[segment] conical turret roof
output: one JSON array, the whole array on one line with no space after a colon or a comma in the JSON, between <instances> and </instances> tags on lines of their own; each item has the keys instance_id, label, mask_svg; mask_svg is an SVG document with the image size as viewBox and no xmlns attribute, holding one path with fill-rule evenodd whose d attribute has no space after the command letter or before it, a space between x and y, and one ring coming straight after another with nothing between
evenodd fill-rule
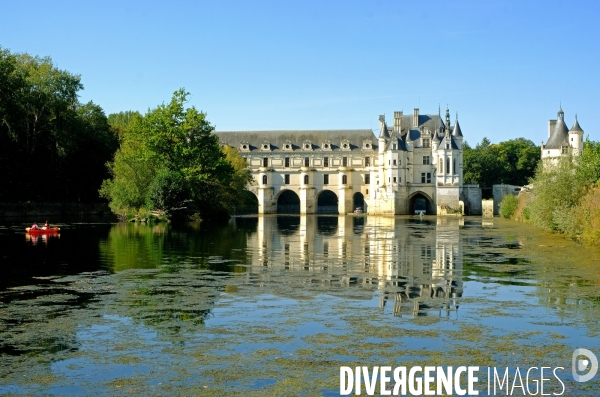
<instances>
[{"instance_id":1,"label":"conical turret roof","mask_svg":"<svg viewBox=\"0 0 600 397\"><path fill-rule=\"evenodd\" d=\"M385 122L385 118L382 114L380 117L379 115L380 127L380 133L379 138L390 138L390 135Z\"/></svg>"},{"instance_id":2,"label":"conical turret roof","mask_svg":"<svg viewBox=\"0 0 600 397\"><path fill-rule=\"evenodd\" d=\"M459 119L456 119L454 127L452 134L455 137L463 137L462 130L461 132L460 126L458 120Z\"/></svg>"},{"instance_id":3,"label":"conical turret roof","mask_svg":"<svg viewBox=\"0 0 600 397\"><path fill-rule=\"evenodd\" d=\"M575 121L572 127L569 132L583 132L583 131L580 126L578 122L577 117L575 117Z\"/></svg>"},{"instance_id":4,"label":"conical turret roof","mask_svg":"<svg viewBox=\"0 0 600 397\"><path fill-rule=\"evenodd\" d=\"M568 142L568 129L561 114L562 110L559 112L559 116L556 122L555 128L547 142L544 148L551 149L557 149L561 148L561 147L564 142Z\"/></svg>"}]
</instances>

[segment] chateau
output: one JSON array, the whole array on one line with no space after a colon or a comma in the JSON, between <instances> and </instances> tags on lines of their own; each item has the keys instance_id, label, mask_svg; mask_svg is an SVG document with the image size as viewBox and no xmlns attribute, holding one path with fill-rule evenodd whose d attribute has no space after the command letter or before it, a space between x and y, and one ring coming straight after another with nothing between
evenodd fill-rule
<instances>
[{"instance_id":1,"label":"chateau","mask_svg":"<svg viewBox=\"0 0 600 397\"><path fill-rule=\"evenodd\" d=\"M400 111L394 112L393 125L387 125L384 115L379 117L380 124L378 137L370 130L280 131L261 131L215 132L222 144L237 148L248 162L256 183L250 188L258 199L259 214L274 213L329 213L344 214L353 212L358 208L369 214L445 214L460 213L469 194L467 187L463 192L463 158L462 153L463 135L457 118L451 126L449 109L446 109L445 120L440 115L422 115L416 107L412 114L405 115Z\"/></svg>"},{"instance_id":2,"label":"chateau","mask_svg":"<svg viewBox=\"0 0 600 397\"><path fill-rule=\"evenodd\" d=\"M573 127L569 130L564 121L564 113L561 107L557 114L557 120L548 120L548 140L545 145L541 143L541 157L545 160L556 160L562 156L569 155L578 156L581 152L583 148L583 137L584 133L579 124L576 115Z\"/></svg>"}]
</instances>

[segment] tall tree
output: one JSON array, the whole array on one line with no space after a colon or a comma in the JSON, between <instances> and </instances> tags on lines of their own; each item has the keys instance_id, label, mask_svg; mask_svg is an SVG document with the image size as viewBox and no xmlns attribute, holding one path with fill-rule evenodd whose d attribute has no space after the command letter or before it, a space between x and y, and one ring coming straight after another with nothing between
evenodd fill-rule
<instances>
[{"instance_id":1,"label":"tall tree","mask_svg":"<svg viewBox=\"0 0 600 397\"><path fill-rule=\"evenodd\" d=\"M95 201L99 199L97 192L100 181L106 177L106 168L100 165L111 159L116 148L116 141L111 133L102 109L92 103L83 105L78 102L78 92L83 89L80 76L55 67L49 57L36 57L25 54L12 54L7 50L0 48L0 201L47 201L76 200Z\"/></svg>"},{"instance_id":2,"label":"tall tree","mask_svg":"<svg viewBox=\"0 0 600 397\"><path fill-rule=\"evenodd\" d=\"M117 211L139 210L143 205L173 215L186 215L197 211L204 218L227 214L230 189L235 179L234 168L227 160L219 145L217 136L212 133L213 128L207 120L206 115L193 107L189 108L185 107L188 94L183 88L174 93L170 103L160 105L142 117L134 119L128 127L114 161L110 166L114 178L104 182L101 193L111 200L111 207Z\"/></svg>"}]
</instances>

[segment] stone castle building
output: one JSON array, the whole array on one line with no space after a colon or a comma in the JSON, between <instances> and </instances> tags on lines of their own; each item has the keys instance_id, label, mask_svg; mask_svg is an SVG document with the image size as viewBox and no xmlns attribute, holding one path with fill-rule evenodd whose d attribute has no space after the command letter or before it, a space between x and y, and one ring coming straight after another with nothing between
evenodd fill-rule
<instances>
[{"instance_id":1,"label":"stone castle building","mask_svg":"<svg viewBox=\"0 0 600 397\"><path fill-rule=\"evenodd\" d=\"M556 160L563 156L572 155L576 157L580 154L583 149L583 137L584 133L579 124L576 115L573 126L569 130L565 123L563 110L560 108L557 114L557 120L548 120L548 140L545 145L541 143L541 156L543 160Z\"/></svg>"},{"instance_id":2,"label":"stone castle building","mask_svg":"<svg viewBox=\"0 0 600 397\"><path fill-rule=\"evenodd\" d=\"M378 138L371 130L280 131L261 131L215 132L222 143L238 149L243 157L247 159L256 183L251 188L258 200L258 213L297 212L304 214L323 213L351 214L357 207L370 214L413 214L423 212L429 214L442 214L458 212L469 194L468 188L463 189L463 135L457 119L452 127L448 108L444 120L439 112L435 115L420 114L417 108L407 116L400 111L394 112L393 125L387 125L384 115L379 117L380 125Z\"/></svg>"}]
</instances>

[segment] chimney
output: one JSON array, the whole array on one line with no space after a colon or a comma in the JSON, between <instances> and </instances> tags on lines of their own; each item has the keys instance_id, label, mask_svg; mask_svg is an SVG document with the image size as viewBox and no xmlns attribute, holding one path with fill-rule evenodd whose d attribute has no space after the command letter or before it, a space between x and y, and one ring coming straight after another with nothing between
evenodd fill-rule
<instances>
[{"instance_id":1,"label":"chimney","mask_svg":"<svg viewBox=\"0 0 600 397\"><path fill-rule=\"evenodd\" d=\"M548 123L548 137L549 139L556 125L557 121L558 120L549 120Z\"/></svg>"},{"instance_id":2,"label":"chimney","mask_svg":"<svg viewBox=\"0 0 600 397\"><path fill-rule=\"evenodd\" d=\"M401 121L403 114L403 112L401 111L395 111L394 114L394 131L398 133L402 132L401 131Z\"/></svg>"},{"instance_id":3,"label":"chimney","mask_svg":"<svg viewBox=\"0 0 600 397\"><path fill-rule=\"evenodd\" d=\"M419 114L419 109L417 108L415 108L413 114L413 127L418 127L419 125L419 120L418 122Z\"/></svg>"}]
</instances>

